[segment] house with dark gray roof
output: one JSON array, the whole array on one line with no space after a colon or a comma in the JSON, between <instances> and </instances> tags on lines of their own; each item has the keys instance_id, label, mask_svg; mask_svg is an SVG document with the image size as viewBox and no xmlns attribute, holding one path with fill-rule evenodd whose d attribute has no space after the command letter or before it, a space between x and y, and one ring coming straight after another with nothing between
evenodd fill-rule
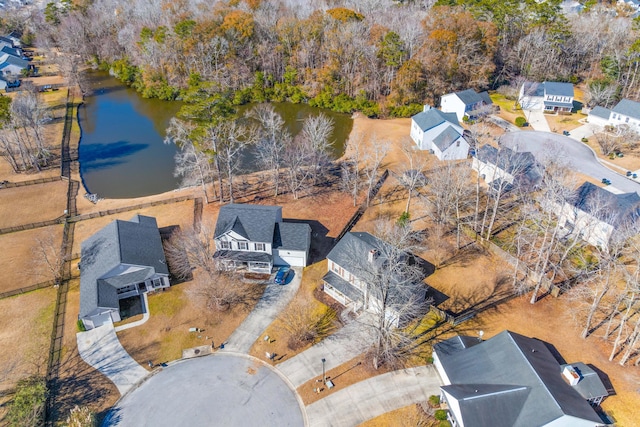
<instances>
[{"instance_id":1,"label":"house with dark gray roof","mask_svg":"<svg viewBox=\"0 0 640 427\"><path fill-rule=\"evenodd\" d=\"M603 188L589 182L585 182L559 208L558 222L560 227L566 230L567 234L576 234L591 245L606 248L614 232L625 226L636 223L640 218L640 197L636 192L630 193L615 194Z\"/></svg>"},{"instance_id":2,"label":"house with dark gray roof","mask_svg":"<svg viewBox=\"0 0 640 427\"><path fill-rule=\"evenodd\" d=\"M0 75L6 78L10 78L20 76L23 70L28 70L30 66L28 61L20 57L19 57L6 53L0 55Z\"/></svg>"},{"instance_id":3,"label":"house with dark gray roof","mask_svg":"<svg viewBox=\"0 0 640 427\"><path fill-rule=\"evenodd\" d=\"M571 113L573 108L574 94L574 89L573 84L564 82L550 82L546 81L541 83L533 82L525 82L521 87L518 100L523 110L542 110L546 112L550 112Z\"/></svg>"},{"instance_id":4,"label":"house with dark gray roof","mask_svg":"<svg viewBox=\"0 0 640 427\"><path fill-rule=\"evenodd\" d=\"M567 427L592 427L605 425L594 409L609 393L594 370L583 363L560 364L544 342L509 331L504 331L486 341L470 337L454 337L434 345L433 357L435 366L443 382L441 389L441 400L447 404L449 420L452 426L496 427L562 426Z\"/></svg>"},{"instance_id":5,"label":"house with dark gray roof","mask_svg":"<svg viewBox=\"0 0 640 427\"><path fill-rule=\"evenodd\" d=\"M136 214L130 221L115 220L83 242L81 248L81 260L79 267L81 272L80 287L80 306L79 317L87 329L92 329L107 323L121 321L120 301L127 298L139 296L150 291L169 287L169 273L164 254L161 238L155 218Z\"/></svg>"},{"instance_id":6,"label":"house with dark gray roof","mask_svg":"<svg viewBox=\"0 0 640 427\"><path fill-rule=\"evenodd\" d=\"M588 116L589 123L601 126L627 126L635 131L640 133L640 102L633 101L628 99L622 99L613 109L609 109L597 106L592 109Z\"/></svg>"},{"instance_id":7,"label":"house with dark gray roof","mask_svg":"<svg viewBox=\"0 0 640 427\"><path fill-rule=\"evenodd\" d=\"M463 129L460 125L456 113L452 112L443 112L425 105L424 110L412 117L410 135L412 139L421 150L429 150L440 160L458 160L467 158L469 149L469 144L463 136Z\"/></svg>"},{"instance_id":8,"label":"house with dark gray roof","mask_svg":"<svg viewBox=\"0 0 640 427\"><path fill-rule=\"evenodd\" d=\"M424 310L428 309L427 285L423 282L430 270L426 269L399 270L393 276L387 290L376 284L377 277L384 276L381 271L389 268L388 260L392 255L401 257L401 262L412 266L417 262L427 263L410 254L399 254L387 243L366 232L348 232L344 236L327 255L328 271L323 277L323 291L342 305L356 313L364 311L377 312L384 306L387 319L398 327L413 319L404 315L403 308L414 303L424 305ZM419 277L412 274L418 271L424 272ZM380 302L385 298L385 303Z\"/></svg>"},{"instance_id":9,"label":"house with dark gray roof","mask_svg":"<svg viewBox=\"0 0 640 427\"><path fill-rule=\"evenodd\" d=\"M496 181L501 180L506 182L509 186L518 188L525 191L532 191L538 187L542 180L544 169L542 165L538 163L532 153L528 152L518 152L506 147L501 147L498 149L490 145L484 145L477 150L473 158L472 167L488 185Z\"/></svg>"},{"instance_id":10,"label":"house with dark gray roof","mask_svg":"<svg viewBox=\"0 0 640 427\"><path fill-rule=\"evenodd\" d=\"M274 206L243 204L230 204L221 207L219 213L214 234L214 241L217 249L214 256L224 268L246 268L250 271L270 273L273 266L306 266L308 261L311 239L311 229L309 224L282 220L282 207Z\"/></svg>"},{"instance_id":11,"label":"house with dark gray roof","mask_svg":"<svg viewBox=\"0 0 640 427\"><path fill-rule=\"evenodd\" d=\"M487 91L479 93L472 89L468 89L463 91L446 94L441 97L441 111L448 113L451 112L456 113L458 120L462 120L466 117L469 119L473 119L491 112L492 101Z\"/></svg>"}]
</instances>

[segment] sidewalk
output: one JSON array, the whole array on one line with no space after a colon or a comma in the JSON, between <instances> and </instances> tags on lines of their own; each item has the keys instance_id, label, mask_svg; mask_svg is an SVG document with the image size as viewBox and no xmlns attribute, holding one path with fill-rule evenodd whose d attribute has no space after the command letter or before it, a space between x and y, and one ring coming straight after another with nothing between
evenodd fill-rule
<instances>
[{"instance_id":1,"label":"sidewalk","mask_svg":"<svg viewBox=\"0 0 640 427\"><path fill-rule=\"evenodd\" d=\"M117 387L121 395L124 395L128 390L139 382L150 373L137 363L126 351L120 343L117 337L112 322L89 331L77 333L77 339L78 351L83 360L109 378Z\"/></svg>"},{"instance_id":2,"label":"sidewalk","mask_svg":"<svg viewBox=\"0 0 640 427\"><path fill-rule=\"evenodd\" d=\"M439 395L441 382L434 366L430 365L390 372L352 385L307 406L306 409L310 427L330 426L337 427L351 427L387 412L420 402L426 402L431 395Z\"/></svg>"},{"instance_id":3,"label":"sidewalk","mask_svg":"<svg viewBox=\"0 0 640 427\"><path fill-rule=\"evenodd\" d=\"M367 327L358 321L352 321L332 335L324 339L319 343L290 359L276 366L293 384L296 388L309 380L322 375L322 358L326 360L324 368L328 371L354 358L366 350L371 344L371 340L367 338Z\"/></svg>"},{"instance_id":4,"label":"sidewalk","mask_svg":"<svg viewBox=\"0 0 640 427\"><path fill-rule=\"evenodd\" d=\"M301 282L302 268L293 267L292 269L295 273L290 283L283 285L279 285L272 283L268 284L260 300L252 311L239 327L234 331L225 344L225 348L218 351L227 351L243 353L248 353L253 344L259 339L263 332L294 297L298 290Z\"/></svg>"},{"instance_id":5,"label":"sidewalk","mask_svg":"<svg viewBox=\"0 0 640 427\"><path fill-rule=\"evenodd\" d=\"M147 293L143 293L144 311L142 319L131 323L115 327L115 332L117 332L135 327L143 324L147 322L150 317L148 300Z\"/></svg>"}]
</instances>

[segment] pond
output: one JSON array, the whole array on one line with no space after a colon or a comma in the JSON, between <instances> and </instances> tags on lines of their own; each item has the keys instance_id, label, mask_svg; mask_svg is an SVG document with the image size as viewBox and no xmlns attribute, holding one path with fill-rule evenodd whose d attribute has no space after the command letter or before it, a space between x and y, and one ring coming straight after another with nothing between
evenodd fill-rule
<instances>
[{"instance_id":1,"label":"pond","mask_svg":"<svg viewBox=\"0 0 640 427\"><path fill-rule=\"evenodd\" d=\"M147 196L173 190L179 187L180 179L173 176L177 148L172 144L163 144L166 128L181 106L181 102L172 102L143 98L137 93L106 73L90 72L88 76L93 92L79 110L79 120L82 132L79 150L80 172L86 191L97 194L101 197L115 199ZM332 138L334 142L332 155L337 158L342 155L345 142L352 128L352 119L347 115L311 107L305 104L275 103L274 107L283 118L292 135L296 135L301 129L304 118L311 114L325 113L335 121L335 128ZM247 166L247 172L256 167L250 150L244 154L246 159L242 163ZM241 115L251 106L243 106L238 109Z\"/></svg>"}]
</instances>

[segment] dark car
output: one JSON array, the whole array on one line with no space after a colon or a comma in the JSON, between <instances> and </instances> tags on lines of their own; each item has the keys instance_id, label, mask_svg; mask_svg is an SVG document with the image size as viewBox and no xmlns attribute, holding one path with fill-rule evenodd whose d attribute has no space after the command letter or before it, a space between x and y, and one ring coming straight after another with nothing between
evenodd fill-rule
<instances>
[{"instance_id":1,"label":"dark car","mask_svg":"<svg viewBox=\"0 0 640 427\"><path fill-rule=\"evenodd\" d=\"M563 133L564 136L568 136L570 135L569 131L564 130Z\"/></svg>"},{"instance_id":2,"label":"dark car","mask_svg":"<svg viewBox=\"0 0 640 427\"><path fill-rule=\"evenodd\" d=\"M286 281L289 275L290 269L289 267L280 267L276 274L274 281L275 284L283 285L286 284Z\"/></svg>"},{"instance_id":3,"label":"dark car","mask_svg":"<svg viewBox=\"0 0 640 427\"><path fill-rule=\"evenodd\" d=\"M611 183L611 181L609 179L605 178L603 178L601 182L606 185L610 185Z\"/></svg>"}]
</instances>

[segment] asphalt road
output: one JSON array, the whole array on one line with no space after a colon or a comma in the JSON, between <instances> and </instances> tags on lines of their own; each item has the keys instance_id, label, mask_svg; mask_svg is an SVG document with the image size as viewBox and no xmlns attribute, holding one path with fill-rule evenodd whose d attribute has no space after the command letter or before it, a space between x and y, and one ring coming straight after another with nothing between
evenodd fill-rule
<instances>
[{"instance_id":1,"label":"asphalt road","mask_svg":"<svg viewBox=\"0 0 640 427\"><path fill-rule=\"evenodd\" d=\"M253 358L225 353L187 360L169 366L148 379L121 399L106 417L103 426L121 426L125 427L150 426L158 427L191 426L306 426L304 411L295 393L274 369Z\"/></svg>"},{"instance_id":2,"label":"asphalt road","mask_svg":"<svg viewBox=\"0 0 640 427\"><path fill-rule=\"evenodd\" d=\"M599 163L591 149L581 142L559 134L544 132L523 131L519 132L508 132L501 138L500 143L510 148L520 151L530 151L542 164L549 158L557 158L573 170L589 176L599 181L603 178L607 178L612 182L611 187L625 193L636 192L640 193L640 184L613 171Z\"/></svg>"}]
</instances>

